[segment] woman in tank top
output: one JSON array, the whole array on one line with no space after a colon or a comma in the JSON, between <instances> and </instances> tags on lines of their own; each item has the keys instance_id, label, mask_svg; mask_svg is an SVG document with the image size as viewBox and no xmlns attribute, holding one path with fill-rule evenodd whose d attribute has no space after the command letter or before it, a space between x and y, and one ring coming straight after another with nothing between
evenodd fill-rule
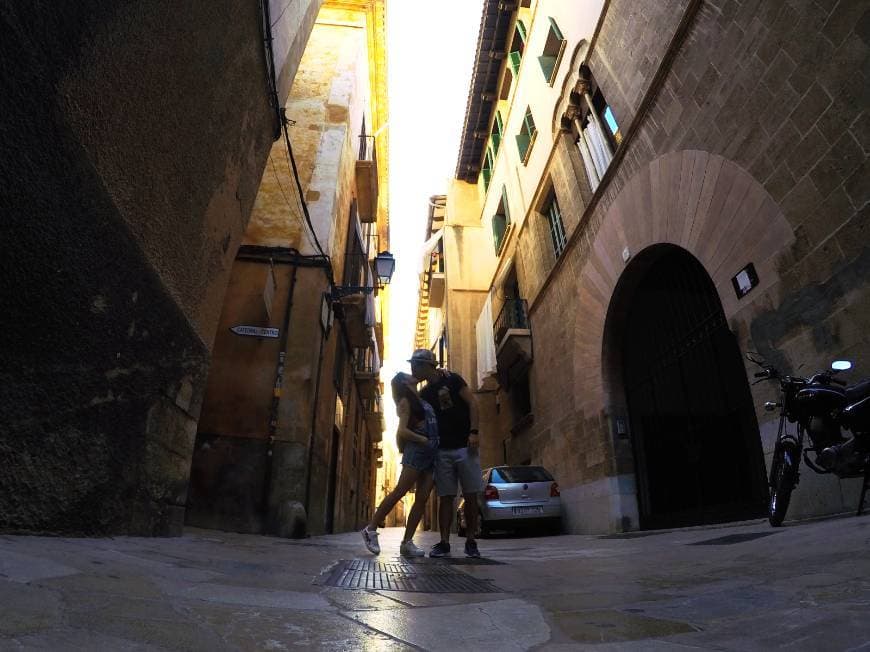
<instances>
[{"instance_id":1,"label":"woman in tank top","mask_svg":"<svg viewBox=\"0 0 870 652\"><path fill-rule=\"evenodd\" d=\"M415 502L408 515L406 527L400 550L401 556L414 557L424 556L424 552L415 545L412 538L423 515L427 499L432 489L435 458L438 447L438 431L436 415L431 406L419 397L416 387L418 381L412 375L399 372L391 381L392 395L397 407L399 422L396 435L398 448L402 455L402 471L395 488L382 502L374 513L371 521L361 532L367 549L374 554L380 554L377 526L409 490L416 485Z\"/></svg>"}]
</instances>

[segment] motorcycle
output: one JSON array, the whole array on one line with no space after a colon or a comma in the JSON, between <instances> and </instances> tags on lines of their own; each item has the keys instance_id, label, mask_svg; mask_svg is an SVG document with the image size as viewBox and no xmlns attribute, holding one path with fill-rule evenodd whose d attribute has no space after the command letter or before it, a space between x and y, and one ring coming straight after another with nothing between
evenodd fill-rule
<instances>
[{"instance_id":1,"label":"motorcycle","mask_svg":"<svg viewBox=\"0 0 870 652\"><path fill-rule=\"evenodd\" d=\"M762 371L754 373L757 380L753 384L767 380L778 381L780 386L780 400L776 402L765 402L764 410L772 412L780 409L780 419L769 477L770 490L769 521L772 526L780 526L785 518L792 492L799 481L799 468L801 456L809 468L818 474L832 474L839 478L864 478L856 516L861 514L870 481L870 379L866 379L850 387L836 375L852 368L851 362L842 360L833 362L829 371L823 371L808 377L781 375L777 369L750 353L746 358L761 367ZM843 428L852 432L851 438L844 435ZM790 424L796 424L792 430Z\"/></svg>"}]
</instances>

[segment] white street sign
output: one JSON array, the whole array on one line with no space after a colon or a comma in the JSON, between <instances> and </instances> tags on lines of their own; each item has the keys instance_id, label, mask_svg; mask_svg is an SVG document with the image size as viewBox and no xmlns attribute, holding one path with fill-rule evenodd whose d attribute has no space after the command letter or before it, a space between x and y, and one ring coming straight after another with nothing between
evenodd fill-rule
<instances>
[{"instance_id":1,"label":"white street sign","mask_svg":"<svg viewBox=\"0 0 870 652\"><path fill-rule=\"evenodd\" d=\"M279 328L269 328L241 325L240 325L229 328L234 333L243 336L249 336L265 338L279 338Z\"/></svg>"}]
</instances>

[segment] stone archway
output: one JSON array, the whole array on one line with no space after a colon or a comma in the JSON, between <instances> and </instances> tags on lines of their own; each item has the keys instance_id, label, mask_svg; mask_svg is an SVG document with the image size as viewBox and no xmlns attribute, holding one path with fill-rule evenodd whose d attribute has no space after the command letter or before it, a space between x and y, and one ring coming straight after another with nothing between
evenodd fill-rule
<instances>
[{"instance_id":1,"label":"stone archway","mask_svg":"<svg viewBox=\"0 0 870 652\"><path fill-rule=\"evenodd\" d=\"M613 343L613 355L618 356L627 415L636 483L641 528L671 527L752 518L763 515L766 499L763 458L751 396L736 338L729 328L719 297L705 268L685 250L669 243L647 247L627 266L610 302L617 316L608 321L608 337Z\"/></svg>"},{"instance_id":2,"label":"stone archway","mask_svg":"<svg viewBox=\"0 0 870 652\"><path fill-rule=\"evenodd\" d=\"M794 232L776 202L751 175L734 162L704 151L687 150L665 154L639 170L619 191L612 203L589 224L583 263L577 271L579 278L577 302L584 318L577 320L574 333L574 377L584 379L584 390L577 400L582 413L601 415L603 443L610 461L606 488L591 484L578 501L576 520L585 522L580 528L592 530L607 527L604 522L586 524L583 515L602 490L610 494L608 523L621 523L621 529L636 529L639 521L638 489L623 379L621 345L613 325L625 317L628 306L613 300L619 284L640 282L642 273L633 280L625 274L630 265L637 272L645 265L642 253L651 246L670 244L687 251L702 265L718 295L729 328L745 339L753 311L767 290L779 282L778 263L795 241ZM759 286L739 301L732 288L731 277L751 261L758 272Z\"/></svg>"}]
</instances>

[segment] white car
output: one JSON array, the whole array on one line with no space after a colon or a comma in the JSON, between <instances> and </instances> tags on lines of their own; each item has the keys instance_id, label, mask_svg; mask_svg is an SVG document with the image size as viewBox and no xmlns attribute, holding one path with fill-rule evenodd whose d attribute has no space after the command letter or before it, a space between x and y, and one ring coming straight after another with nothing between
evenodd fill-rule
<instances>
[{"instance_id":1,"label":"white car","mask_svg":"<svg viewBox=\"0 0 870 652\"><path fill-rule=\"evenodd\" d=\"M500 466L487 469L483 472L484 490L478 497L480 535L486 536L493 530L509 530L530 528L555 533L561 531L561 503L559 486L547 470L538 466ZM457 511L457 531L460 536L466 536L466 528L463 499Z\"/></svg>"}]
</instances>

